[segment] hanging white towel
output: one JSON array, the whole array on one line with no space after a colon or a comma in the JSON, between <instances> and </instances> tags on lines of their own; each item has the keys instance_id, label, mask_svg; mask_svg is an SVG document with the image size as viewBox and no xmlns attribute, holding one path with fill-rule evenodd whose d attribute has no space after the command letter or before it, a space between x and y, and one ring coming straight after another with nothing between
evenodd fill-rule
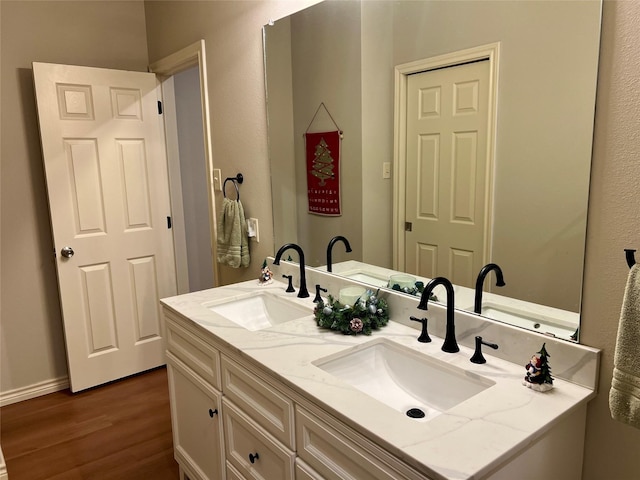
<instances>
[{"instance_id":1,"label":"hanging white towel","mask_svg":"<svg viewBox=\"0 0 640 480\"><path fill-rule=\"evenodd\" d=\"M640 429L640 264L634 264L630 271L625 291L619 323L614 359L613 379L609 396L609 402L612 418Z\"/></svg>"},{"instance_id":2,"label":"hanging white towel","mask_svg":"<svg viewBox=\"0 0 640 480\"><path fill-rule=\"evenodd\" d=\"M232 200L224 197L221 212L218 219L217 244L217 258L219 263L236 268L241 266L247 267L250 262L247 225L242 204L239 200Z\"/></svg>"}]
</instances>

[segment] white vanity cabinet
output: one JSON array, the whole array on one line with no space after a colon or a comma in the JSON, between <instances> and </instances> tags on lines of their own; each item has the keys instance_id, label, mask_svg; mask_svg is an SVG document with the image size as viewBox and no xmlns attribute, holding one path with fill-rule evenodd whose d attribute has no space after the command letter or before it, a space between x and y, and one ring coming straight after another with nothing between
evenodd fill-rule
<instances>
[{"instance_id":1,"label":"white vanity cabinet","mask_svg":"<svg viewBox=\"0 0 640 480\"><path fill-rule=\"evenodd\" d=\"M164 317L167 342L167 360L175 457L180 465L182 480L238 479L290 480L363 478L384 480L425 479L391 455L285 387L271 376L228 351L222 353L210 343L209 335L200 335L182 318L167 312Z\"/></svg>"},{"instance_id":2,"label":"white vanity cabinet","mask_svg":"<svg viewBox=\"0 0 640 480\"><path fill-rule=\"evenodd\" d=\"M224 478L223 429L221 416L222 402L222 394L220 390L220 355L218 351L187 328L184 321L172 315L165 315L165 336L167 344L167 366L174 447L174 455L180 466L180 480L211 480Z\"/></svg>"},{"instance_id":3,"label":"white vanity cabinet","mask_svg":"<svg viewBox=\"0 0 640 480\"><path fill-rule=\"evenodd\" d=\"M243 366L222 354L221 364L222 370L222 386L224 394L224 418L225 446L227 462L231 464L246 478L293 480L295 459L294 430L294 402L262 378L262 374L248 366Z\"/></svg>"},{"instance_id":4,"label":"white vanity cabinet","mask_svg":"<svg viewBox=\"0 0 640 480\"><path fill-rule=\"evenodd\" d=\"M421 480L468 478L487 480L531 480L542 478L580 479L587 403L595 395L593 389L597 376L598 352L590 348L557 342L553 346L561 372L573 372L587 386L558 377L552 391L544 394L523 387L521 364L494 358L485 366L470 366L471 348L463 345L459 355L442 354L437 345L415 345L415 330L399 322L391 323L373 339L347 337L320 330L310 318L295 319L261 331L250 331L210 309L211 305L237 301L260 292L283 297L287 295L282 285L256 287L253 281L169 298L162 301L168 368L175 457L181 469L181 480L322 480L326 479ZM429 422L414 422L354 388L318 367L316 361L382 340L412 351L428 351L430 359L490 380L492 385ZM400 295L392 297L396 311L415 309L415 299ZM522 351L539 348L537 335L515 338ZM476 325L477 317L469 315L467 328L494 328L498 325ZM324 277L314 282L327 284Z\"/></svg>"},{"instance_id":5,"label":"white vanity cabinet","mask_svg":"<svg viewBox=\"0 0 640 480\"><path fill-rule=\"evenodd\" d=\"M167 365L169 382L172 423L175 456L181 467L181 480L185 480L185 473L189 480L211 480L222 478L223 470L221 450L222 442L221 401L222 395L206 383L182 362L169 353L167 357Z\"/></svg>"}]
</instances>

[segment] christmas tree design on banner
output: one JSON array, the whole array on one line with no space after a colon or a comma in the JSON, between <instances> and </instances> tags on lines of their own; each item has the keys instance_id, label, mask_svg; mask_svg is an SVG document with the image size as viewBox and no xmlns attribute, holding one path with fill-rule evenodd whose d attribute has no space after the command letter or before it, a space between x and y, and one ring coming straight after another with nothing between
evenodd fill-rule
<instances>
[{"instance_id":1,"label":"christmas tree design on banner","mask_svg":"<svg viewBox=\"0 0 640 480\"><path fill-rule=\"evenodd\" d=\"M324 138L321 138L320 142L317 145L315 151L315 157L313 163L311 174L320 179L319 186L326 186L325 180L329 178L333 178L334 160L331 156L331 153Z\"/></svg>"},{"instance_id":2,"label":"christmas tree design on banner","mask_svg":"<svg viewBox=\"0 0 640 480\"><path fill-rule=\"evenodd\" d=\"M340 189L340 131L330 131L332 132L305 133L308 199L309 212L317 215L336 216L341 216Z\"/></svg>"}]
</instances>

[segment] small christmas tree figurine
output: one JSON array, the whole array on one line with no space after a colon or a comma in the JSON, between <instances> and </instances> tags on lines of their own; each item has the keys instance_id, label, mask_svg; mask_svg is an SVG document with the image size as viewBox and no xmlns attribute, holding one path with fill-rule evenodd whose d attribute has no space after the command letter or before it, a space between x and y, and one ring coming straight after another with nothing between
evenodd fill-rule
<instances>
[{"instance_id":1,"label":"small christmas tree figurine","mask_svg":"<svg viewBox=\"0 0 640 480\"><path fill-rule=\"evenodd\" d=\"M529 388L543 392L550 390L553 386L553 378L551 374L551 368L548 362L550 356L546 350L546 343L544 343L540 351L533 355L530 361L525 367L527 372L522 383Z\"/></svg>"},{"instance_id":2,"label":"small christmas tree figurine","mask_svg":"<svg viewBox=\"0 0 640 480\"><path fill-rule=\"evenodd\" d=\"M265 259L262 265L262 267L260 275L258 281L259 279L259 285L267 285L272 283L273 281L273 274L267 265L267 260Z\"/></svg>"}]
</instances>

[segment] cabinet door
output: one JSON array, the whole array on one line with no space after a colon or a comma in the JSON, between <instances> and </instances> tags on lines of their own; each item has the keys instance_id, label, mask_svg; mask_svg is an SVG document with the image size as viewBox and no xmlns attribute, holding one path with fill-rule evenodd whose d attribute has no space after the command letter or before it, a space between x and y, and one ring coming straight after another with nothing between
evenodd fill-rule
<instances>
[{"instance_id":1,"label":"cabinet door","mask_svg":"<svg viewBox=\"0 0 640 480\"><path fill-rule=\"evenodd\" d=\"M222 421L221 416L221 394L214 389L193 372L183 363L171 354L167 352L167 363L175 459L189 472L189 480L216 480L224 477Z\"/></svg>"},{"instance_id":2,"label":"cabinet door","mask_svg":"<svg viewBox=\"0 0 640 480\"><path fill-rule=\"evenodd\" d=\"M265 480L294 480L294 470L295 452L288 449L274 438L264 429L255 422L244 412L225 398L223 402L224 406L224 413L225 448L227 461L234 466L242 476L248 479Z\"/></svg>"}]
</instances>

